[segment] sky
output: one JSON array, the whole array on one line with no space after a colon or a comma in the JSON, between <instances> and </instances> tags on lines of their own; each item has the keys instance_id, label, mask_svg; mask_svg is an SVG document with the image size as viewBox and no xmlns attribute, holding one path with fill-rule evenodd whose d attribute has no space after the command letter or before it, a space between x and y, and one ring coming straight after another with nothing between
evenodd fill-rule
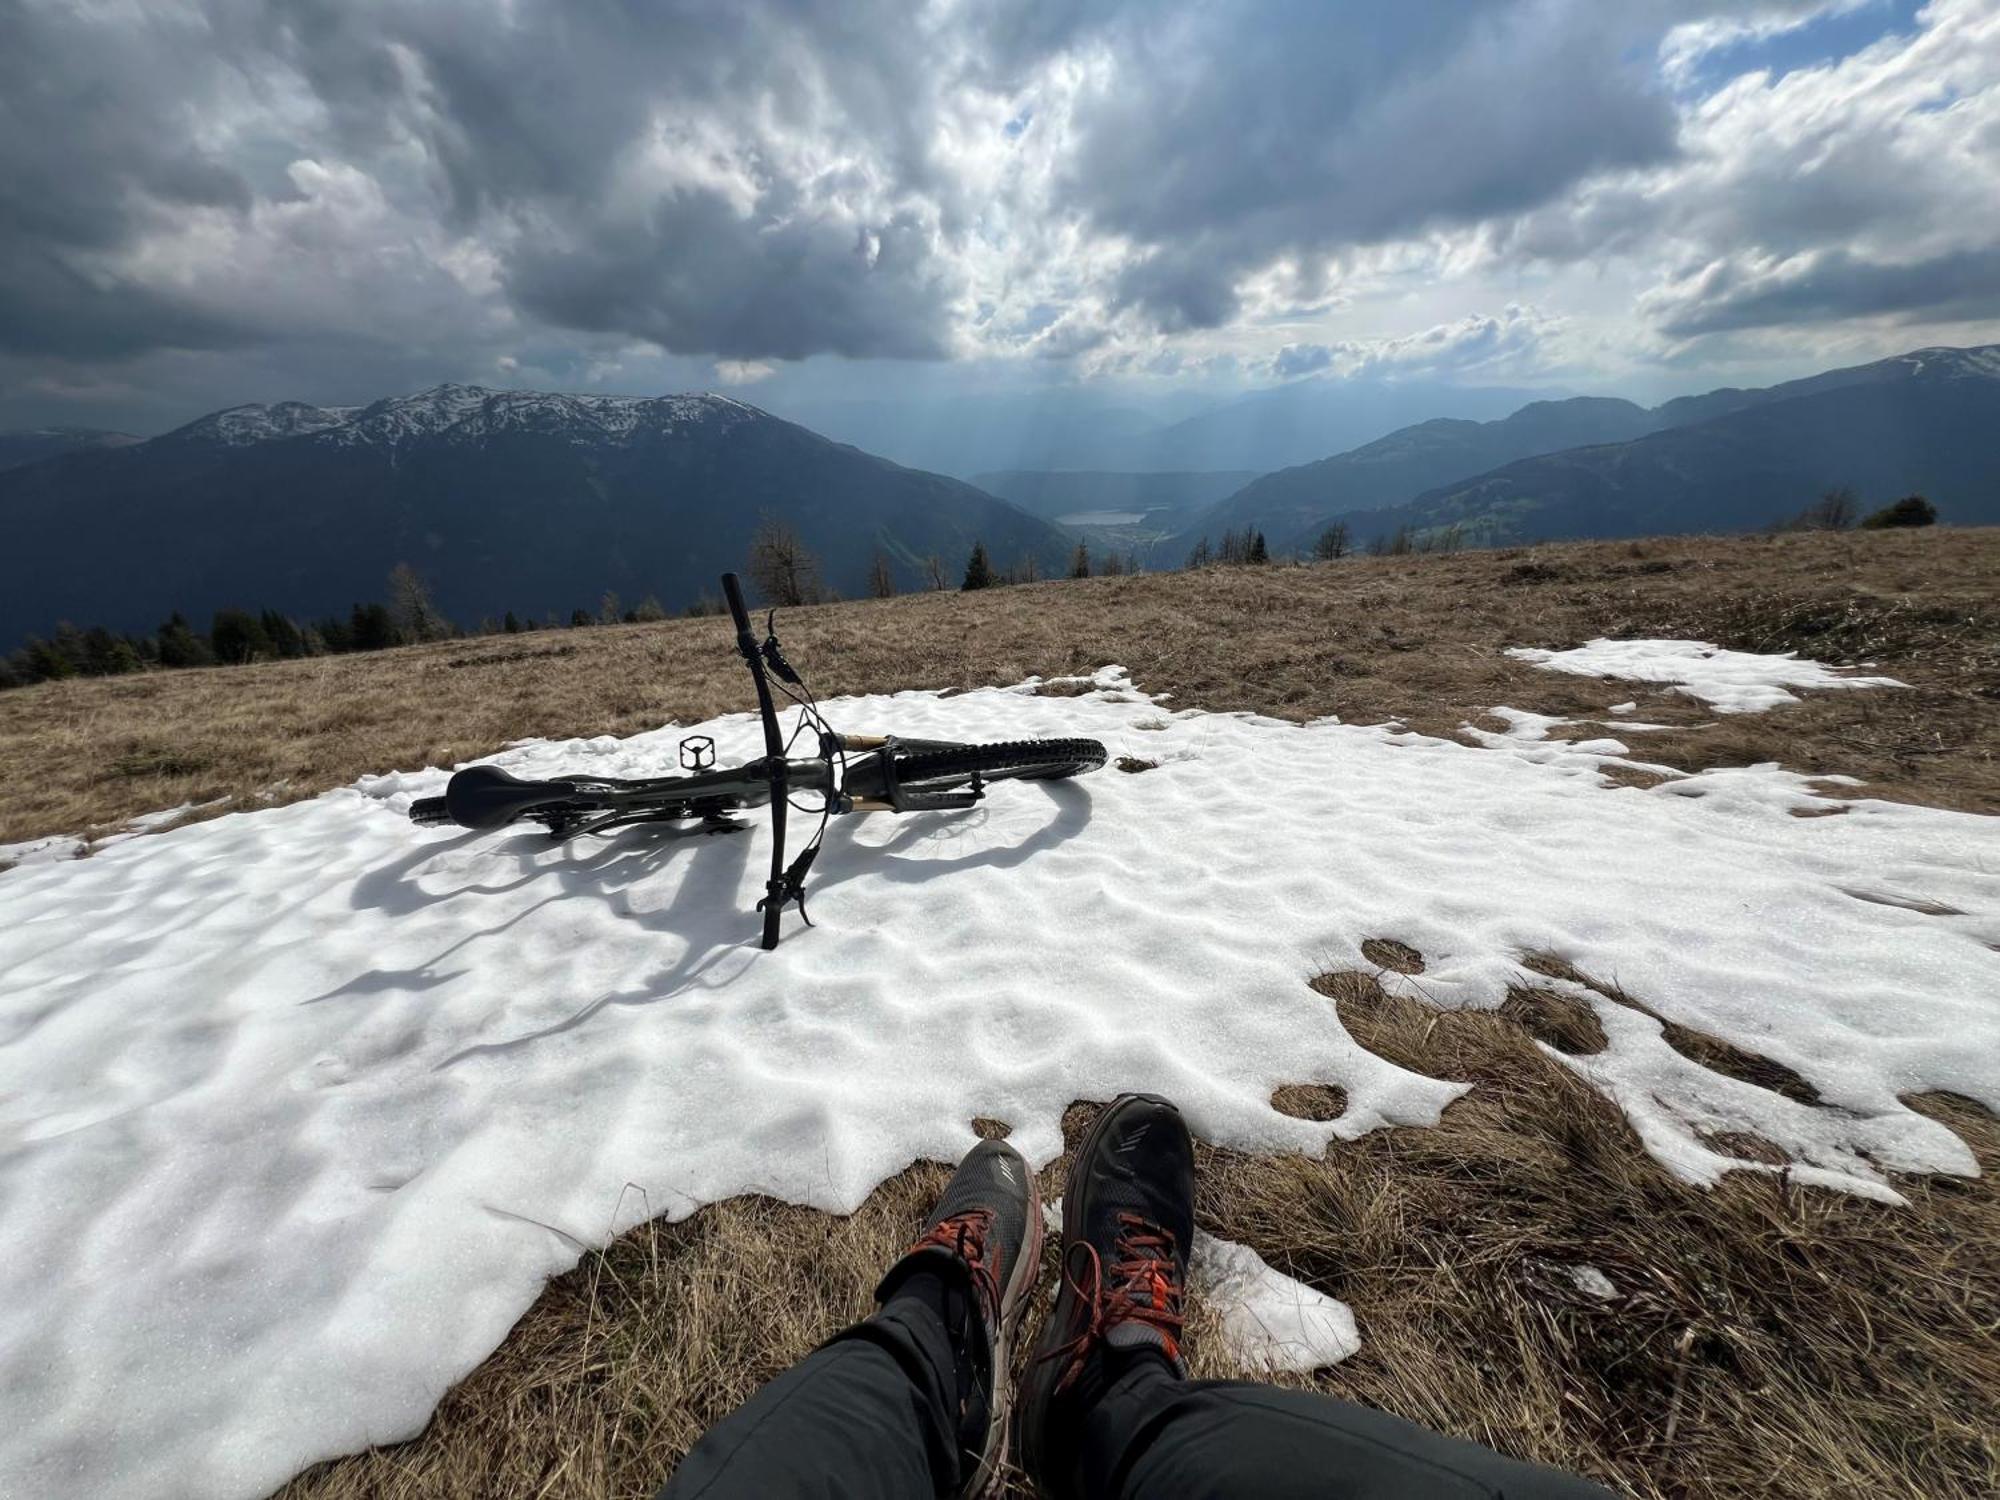
<instances>
[{"instance_id":1,"label":"sky","mask_svg":"<svg viewBox=\"0 0 2000 1500\"><path fill-rule=\"evenodd\" d=\"M781 411L846 400L957 402L1024 392L1120 401L1163 414L1283 381L1428 382L1661 397L1726 384L1761 384L1930 344L2000 342L2000 0L1085 0L0 0L0 427L62 423L152 432L237 401L359 402L448 380L570 391L721 390Z\"/></svg>"}]
</instances>

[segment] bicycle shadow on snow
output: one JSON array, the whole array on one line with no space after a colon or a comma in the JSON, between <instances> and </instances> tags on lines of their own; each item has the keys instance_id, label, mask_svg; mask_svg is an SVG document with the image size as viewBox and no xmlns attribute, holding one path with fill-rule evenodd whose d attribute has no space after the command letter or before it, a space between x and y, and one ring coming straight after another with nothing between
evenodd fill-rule
<instances>
[{"instance_id":1,"label":"bicycle shadow on snow","mask_svg":"<svg viewBox=\"0 0 2000 1500\"><path fill-rule=\"evenodd\" d=\"M708 927L733 903L735 889L746 871L748 840L738 835L709 837L695 832L662 832L632 829L598 841L583 855L561 852L540 832L500 836L469 832L451 840L422 843L391 864L372 870L355 883L350 898L351 907L401 920L468 897L505 897L546 882L552 885L547 894L489 924L462 927L454 940L422 962L405 968L374 968L300 1004L315 1004L350 996L433 988L470 971L477 961L450 970L444 967L455 955L472 953L480 942L516 927L557 902L574 898L624 902L623 916L651 930L686 932ZM502 880L479 878L456 884L420 883L418 876L441 856L463 850L483 852L482 878L502 859L512 857L520 873ZM634 907L631 894L678 857L690 866L666 905L652 912Z\"/></svg>"},{"instance_id":2,"label":"bicycle shadow on snow","mask_svg":"<svg viewBox=\"0 0 2000 1500\"><path fill-rule=\"evenodd\" d=\"M1010 843L978 844L973 837L993 822L986 804L958 812L909 814L896 818L896 832L882 844L859 842L859 836L870 820L890 818L888 814L833 819L808 888L808 897L844 884L863 874L873 874L897 883L918 883L971 870L1014 868L1076 836L1088 823L1092 805L1089 789L1072 780L1007 785L1003 795L1015 795L1032 790L1045 794L1054 808L1053 816L1023 839ZM917 857L912 851L964 841L969 846L966 853L952 857Z\"/></svg>"},{"instance_id":3,"label":"bicycle shadow on snow","mask_svg":"<svg viewBox=\"0 0 2000 1500\"><path fill-rule=\"evenodd\" d=\"M623 902L620 915L645 929L681 938L686 945L675 960L629 989L606 991L556 1021L515 1036L463 1046L434 1065L439 1071L475 1057L513 1051L571 1032L609 1009L655 1004L697 990L721 990L760 955L761 918L751 909L763 872L751 879L750 854L768 849L742 834L710 835L698 830L674 832L640 827L618 831L588 854L550 859L551 843L537 832L494 843L491 853L516 859L520 874L494 882L490 862L482 862L479 878L451 886L420 883L417 876L440 855L470 848L494 835L471 833L455 840L426 843L355 882L351 905L402 918L469 896L505 896L551 881L548 894L488 925L465 930L436 954L407 968L370 970L300 1004L435 988L478 970L478 943L513 928L555 902L573 899ZM905 815L888 841L861 842L859 818L833 818L808 887L808 902L867 873L898 883L920 883L974 870L1016 867L1076 836L1088 823L1093 802L1086 787L1063 781L1009 787L1010 797L1034 792L1046 798L1051 815L1023 837L999 843L977 839L993 823L986 807ZM632 896L676 861L683 867L669 900L654 909L636 905ZM793 813L791 851L809 839L818 819ZM785 942L809 941L810 933L790 915ZM969 851L936 857L937 848L963 843Z\"/></svg>"}]
</instances>

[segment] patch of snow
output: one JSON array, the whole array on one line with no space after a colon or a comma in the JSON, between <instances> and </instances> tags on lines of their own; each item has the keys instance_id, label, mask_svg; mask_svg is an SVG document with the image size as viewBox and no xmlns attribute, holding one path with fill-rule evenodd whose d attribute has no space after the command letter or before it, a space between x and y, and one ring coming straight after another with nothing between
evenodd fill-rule
<instances>
[{"instance_id":1,"label":"patch of snow","mask_svg":"<svg viewBox=\"0 0 2000 1500\"><path fill-rule=\"evenodd\" d=\"M1267 1373L1311 1371L1335 1364L1357 1352L1362 1343L1349 1306L1273 1269L1250 1247L1196 1231L1190 1257L1190 1283L1219 1315L1223 1338L1235 1362L1246 1369Z\"/></svg>"},{"instance_id":2,"label":"patch of snow","mask_svg":"<svg viewBox=\"0 0 2000 1500\"><path fill-rule=\"evenodd\" d=\"M1613 640L1600 638L1566 651L1510 647L1505 654L1543 668L1575 675L1671 685L1672 690L1700 699L1721 713L1761 712L1799 699L1789 689L1846 689L1908 686L1892 678L1841 676L1839 670L1786 653L1775 655L1734 651L1694 640Z\"/></svg>"},{"instance_id":3,"label":"patch of snow","mask_svg":"<svg viewBox=\"0 0 2000 1500\"><path fill-rule=\"evenodd\" d=\"M1594 1300L1603 1301L1614 1300L1618 1295L1616 1287L1605 1273L1594 1265L1582 1264L1570 1268L1570 1276L1577 1289Z\"/></svg>"},{"instance_id":4,"label":"patch of snow","mask_svg":"<svg viewBox=\"0 0 2000 1500\"><path fill-rule=\"evenodd\" d=\"M395 772L289 806L237 813L0 876L0 1360L0 1493L260 1497L311 1460L416 1433L441 1393L491 1351L548 1278L640 1219L755 1190L841 1212L916 1157L956 1161L981 1116L1006 1119L1031 1163L1055 1157L1068 1103L1143 1088L1175 1098L1199 1136L1233 1150L1315 1152L1383 1125L1426 1126L1467 1087L1406 1072L1356 1045L1302 975L1363 966L1362 940L1389 932L1423 952L1425 972L1380 982L1443 1007L1498 1007L1528 952L1549 952L1619 985L1663 1016L1773 1058L1808 1079L1830 1107L1816 1108L1702 1069L1666 1045L1654 1018L1595 997L1608 1048L1565 1063L1622 1105L1659 1159L1692 1180L1773 1168L1713 1148L1718 1132L1753 1131L1791 1156L1793 1180L1894 1197L1886 1172L1976 1172L1966 1144L1898 1096L1944 1088L2000 1109L2000 824L1972 815L1863 800L1831 819L1813 782L1773 767L1734 768L1608 793L1597 772L1615 758L1518 734L1476 747L1398 729L1168 710L1109 672L1084 696L901 693L828 702L838 727L960 741L1088 734L1158 770L1004 786L966 813L836 819L811 890L814 921L767 954L755 946L769 824L722 839L640 830L558 846L534 829L481 834L408 825L409 799L442 791L445 771ZM756 720L737 716L630 737L525 744L494 759L518 774L668 775L684 733L713 733L724 760L761 754ZM1340 1086L1348 1111L1323 1124L1280 1114L1268 1101L1287 1082ZM1847 893L1918 890L1953 914L1930 915Z\"/></svg>"},{"instance_id":5,"label":"patch of snow","mask_svg":"<svg viewBox=\"0 0 2000 1500\"><path fill-rule=\"evenodd\" d=\"M1608 712L1620 715L1626 714L1636 711L1637 705L1635 700L1609 706Z\"/></svg>"},{"instance_id":6,"label":"patch of snow","mask_svg":"<svg viewBox=\"0 0 2000 1500\"><path fill-rule=\"evenodd\" d=\"M0 845L0 870L32 864L81 858L88 852L88 844L81 838L70 836L53 836L44 838Z\"/></svg>"},{"instance_id":7,"label":"patch of snow","mask_svg":"<svg viewBox=\"0 0 2000 1500\"><path fill-rule=\"evenodd\" d=\"M226 796L199 804L185 803L173 808L137 815L109 833L59 836L12 845L0 845L0 871L15 865L50 859L84 858L100 849L173 826L195 811L203 811L226 803L231 799Z\"/></svg>"},{"instance_id":8,"label":"patch of snow","mask_svg":"<svg viewBox=\"0 0 2000 1500\"><path fill-rule=\"evenodd\" d=\"M196 808L194 803L184 803L175 807L138 815L128 820L125 826L128 830L141 833L161 829L179 821ZM211 802L203 806L217 805Z\"/></svg>"},{"instance_id":9,"label":"patch of snow","mask_svg":"<svg viewBox=\"0 0 2000 1500\"><path fill-rule=\"evenodd\" d=\"M1958 348L1943 346L1923 349L1905 357L1912 375L1920 374L1934 365L1941 367L1943 373L1952 378L1992 379L2000 378L2000 344L1970 348Z\"/></svg>"},{"instance_id":10,"label":"patch of snow","mask_svg":"<svg viewBox=\"0 0 2000 1500\"><path fill-rule=\"evenodd\" d=\"M1500 706L1485 711L1488 716L1500 719L1509 726L1504 731L1491 731L1470 723L1460 725L1460 733L1483 747L1501 749L1540 765L1565 768L1594 776L1607 763L1630 755L1629 747L1617 739L1599 738L1571 741L1553 737L1551 732L1572 722L1563 718ZM1642 769L1673 779L1686 774L1671 768L1647 764ZM1621 730L1646 730L1657 726L1621 724Z\"/></svg>"}]
</instances>

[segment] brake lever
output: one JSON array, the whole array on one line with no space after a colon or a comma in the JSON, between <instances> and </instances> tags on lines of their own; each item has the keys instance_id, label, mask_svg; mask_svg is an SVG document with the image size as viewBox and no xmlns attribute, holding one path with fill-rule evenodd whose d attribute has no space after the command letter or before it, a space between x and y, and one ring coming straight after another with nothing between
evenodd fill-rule
<instances>
[{"instance_id":1,"label":"brake lever","mask_svg":"<svg viewBox=\"0 0 2000 1500\"><path fill-rule=\"evenodd\" d=\"M779 880L771 883L772 888L764 899L758 901L756 909L761 913L774 905L780 910L795 903L801 917L809 927L814 925L807 911L804 886L806 878L820 851L820 846L815 842L804 850L790 865Z\"/></svg>"},{"instance_id":2,"label":"brake lever","mask_svg":"<svg viewBox=\"0 0 2000 1500\"><path fill-rule=\"evenodd\" d=\"M801 677L785 658L776 636L774 627L775 609L767 612L766 635L760 652L767 666L782 680L796 686L803 686Z\"/></svg>"}]
</instances>

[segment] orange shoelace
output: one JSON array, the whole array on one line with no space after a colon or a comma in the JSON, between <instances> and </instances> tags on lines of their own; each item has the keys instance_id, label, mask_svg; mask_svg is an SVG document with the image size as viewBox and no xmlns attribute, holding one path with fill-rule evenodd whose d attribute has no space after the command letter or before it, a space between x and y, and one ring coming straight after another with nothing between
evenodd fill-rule
<instances>
[{"instance_id":1,"label":"orange shoelace","mask_svg":"<svg viewBox=\"0 0 2000 1500\"><path fill-rule=\"evenodd\" d=\"M1001 1254L995 1249L989 1254L988 1237L993 1221L992 1211L983 1209L974 1209L945 1219L934 1225L910 1247L910 1253L937 1245L952 1252L967 1264L973 1284L985 1304L991 1327L998 1329L1001 1321Z\"/></svg>"},{"instance_id":2,"label":"orange shoelace","mask_svg":"<svg viewBox=\"0 0 2000 1500\"><path fill-rule=\"evenodd\" d=\"M1184 1324L1181 1312L1184 1291L1175 1272L1175 1239L1171 1232L1134 1214L1121 1212L1108 1293L1104 1268L1095 1247L1081 1240L1070 1251L1082 1251L1088 1282L1074 1273L1067 1257L1062 1274L1088 1311L1083 1327L1072 1339L1043 1355L1044 1359L1068 1358L1069 1362L1056 1388L1065 1389L1078 1374L1091 1347L1116 1324L1137 1320L1160 1331L1169 1358L1178 1359L1178 1336Z\"/></svg>"}]
</instances>

